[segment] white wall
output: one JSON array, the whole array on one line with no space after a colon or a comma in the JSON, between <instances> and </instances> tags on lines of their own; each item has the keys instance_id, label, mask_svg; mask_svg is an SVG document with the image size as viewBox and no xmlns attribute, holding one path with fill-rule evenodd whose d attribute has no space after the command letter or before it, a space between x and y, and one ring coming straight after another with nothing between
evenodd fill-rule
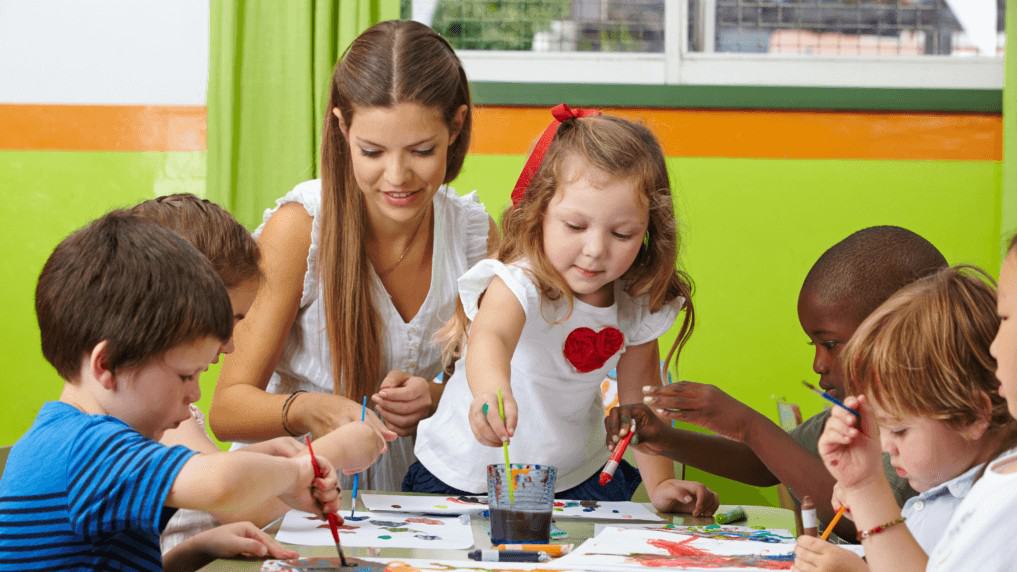
<instances>
[{"instance_id":1,"label":"white wall","mask_svg":"<svg viewBox=\"0 0 1017 572\"><path fill-rule=\"evenodd\" d=\"M209 0L0 0L0 103L115 104L206 105L209 29Z\"/></svg>"}]
</instances>

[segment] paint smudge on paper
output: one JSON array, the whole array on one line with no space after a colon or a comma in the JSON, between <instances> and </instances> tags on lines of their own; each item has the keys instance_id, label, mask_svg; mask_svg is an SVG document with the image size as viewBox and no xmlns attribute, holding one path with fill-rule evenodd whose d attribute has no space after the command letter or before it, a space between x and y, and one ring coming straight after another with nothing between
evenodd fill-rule
<instances>
[{"instance_id":1,"label":"paint smudge on paper","mask_svg":"<svg viewBox=\"0 0 1017 572\"><path fill-rule=\"evenodd\" d=\"M431 525L442 525L446 524L443 521L431 518L423 517L410 517L405 520L406 523L426 524Z\"/></svg>"}]
</instances>

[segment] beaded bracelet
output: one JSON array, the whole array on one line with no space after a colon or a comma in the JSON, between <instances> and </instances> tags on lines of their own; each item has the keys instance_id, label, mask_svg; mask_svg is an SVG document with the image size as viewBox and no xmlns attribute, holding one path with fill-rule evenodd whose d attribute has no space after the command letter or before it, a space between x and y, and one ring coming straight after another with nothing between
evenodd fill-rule
<instances>
[{"instance_id":1,"label":"beaded bracelet","mask_svg":"<svg viewBox=\"0 0 1017 572\"><path fill-rule=\"evenodd\" d=\"M281 411L282 428L289 434L294 437L298 437L300 435L296 433L289 427L287 422L288 412L293 402L298 395L302 393L306 393L306 390L296 390L287 397L283 404Z\"/></svg>"},{"instance_id":2,"label":"beaded bracelet","mask_svg":"<svg viewBox=\"0 0 1017 572\"><path fill-rule=\"evenodd\" d=\"M905 522L906 518L902 516L864 531L857 532L857 539L859 543L868 538Z\"/></svg>"}]
</instances>

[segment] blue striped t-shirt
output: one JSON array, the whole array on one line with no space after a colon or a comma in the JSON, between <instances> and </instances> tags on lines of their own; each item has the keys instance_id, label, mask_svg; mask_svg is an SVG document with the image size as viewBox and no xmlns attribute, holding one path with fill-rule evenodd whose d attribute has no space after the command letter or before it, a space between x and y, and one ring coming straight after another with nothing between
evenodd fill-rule
<instances>
[{"instance_id":1,"label":"blue striped t-shirt","mask_svg":"<svg viewBox=\"0 0 1017 572\"><path fill-rule=\"evenodd\" d=\"M163 504L181 468L194 452L182 446L166 447L140 434L118 419L110 416L88 415L63 402L51 402L44 405L31 428L12 448L0 484L0 570L163 570L158 538L162 528Z\"/></svg>"}]
</instances>

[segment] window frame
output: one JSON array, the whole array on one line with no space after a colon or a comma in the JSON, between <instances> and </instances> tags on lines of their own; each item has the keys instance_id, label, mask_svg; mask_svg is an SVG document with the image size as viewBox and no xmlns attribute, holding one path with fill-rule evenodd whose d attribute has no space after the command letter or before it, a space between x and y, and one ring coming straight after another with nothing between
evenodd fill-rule
<instances>
[{"instance_id":1,"label":"window frame","mask_svg":"<svg viewBox=\"0 0 1017 572\"><path fill-rule=\"evenodd\" d=\"M688 52L688 0L664 0L665 51L661 53L595 52L537 52L457 50L471 80L482 82L573 84L606 84L637 85L830 87L837 88L993 90L1002 90L1004 71L1003 57L913 56L814 56L694 52ZM713 5L702 1L701 6Z\"/></svg>"}]
</instances>

